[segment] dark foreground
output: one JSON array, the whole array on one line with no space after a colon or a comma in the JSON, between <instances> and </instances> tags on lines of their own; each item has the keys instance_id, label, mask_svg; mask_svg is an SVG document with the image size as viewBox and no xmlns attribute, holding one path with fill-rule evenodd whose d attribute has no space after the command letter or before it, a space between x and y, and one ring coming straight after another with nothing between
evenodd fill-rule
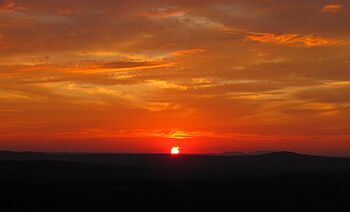
<instances>
[{"instance_id":1,"label":"dark foreground","mask_svg":"<svg viewBox=\"0 0 350 212\"><path fill-rule=\"evenodd\" d=\"M0 152L0 176L1 208L7 211L35 209L33 211L69 211L73 210L82 211L90 210L99 211L146 211L262 211L266 209L270 211L343 211L350 208L350 158L330 158L301 155L285 152L251 156L196 156L192 155L176 157L165 155L76 154L64 154L56 155L40 153L24 153Z\"/></svg>"}]
</instances>

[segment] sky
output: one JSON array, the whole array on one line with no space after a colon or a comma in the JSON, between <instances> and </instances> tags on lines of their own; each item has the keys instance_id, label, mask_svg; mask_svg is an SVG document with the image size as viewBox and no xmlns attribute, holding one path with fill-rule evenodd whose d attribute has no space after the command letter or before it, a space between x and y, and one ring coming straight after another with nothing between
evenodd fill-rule
<instances>
[{"instance_id":1,"label":"sky","mask_svg":"<svg viewBox=\"0 0 350 212\"><path fill-rule=\"evenodd\" d=\"M284 150L327 155L350 155L350 2L346 0L176 0L73 0L0 0L0 149L7 150L95 152L168 152L172 146L179 145L183 153L212 153L234 151Z\"/></svg>"}]
</instances>

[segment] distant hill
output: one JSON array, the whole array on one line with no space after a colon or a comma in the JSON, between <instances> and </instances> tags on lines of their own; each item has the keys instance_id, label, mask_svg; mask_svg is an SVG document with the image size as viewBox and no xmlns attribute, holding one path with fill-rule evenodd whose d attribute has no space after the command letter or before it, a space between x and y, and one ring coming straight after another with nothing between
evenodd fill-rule
<instances>
[{"instance_id":1,"label":"distant hill","mask_svg":"<svg viewBox=\"0 0 350 212\"><path fill-rule=\"evenodd\" d=\"M255 151L253 152L225 152L221 154L217 154L220 155L230 156L239 155L256 155L269 154L275 152L273 151Z\"/></svg>"},{"instance_id":2,"label":"distant hill","mask_svg":"<svg viewBox=\"0 0 350 212\"><path fill-rule=\"evenodd\" d=\"M173 156L161 154L57 154L26 152L0 152L0 188L1 208L5 211L64 211L68 210L87 211L228 211L349 211L350 205L348 198L350 194L350 158L335 158L305 155L288 152L277 152L265 154L249 154L229 156L219 155L183 155Z\"/></svg>"},{"instance_id":3,"label":"distant hill","mask_svg":"<svg viewBox=\"0 0 350 212\"><path fill-rule=\"evenodd\" d=\"M22 173L17 176L26 176L26 172L34 176L36 171L46 175L64 176L68 175L86 177L105 177L107 176L121 178L141 178L186 179L214 179L229 180L247 177L266 176L270 176L288 173L341 173L350 172L350 158L336 158L304 155L291 152L276 152L265 154L251 154L223 156L203 155L185 155L173 156L162 154L57 154L26 152L0 152L0 169L4 170L8 169L7 173Z\"/></svg>"}]
</instances>

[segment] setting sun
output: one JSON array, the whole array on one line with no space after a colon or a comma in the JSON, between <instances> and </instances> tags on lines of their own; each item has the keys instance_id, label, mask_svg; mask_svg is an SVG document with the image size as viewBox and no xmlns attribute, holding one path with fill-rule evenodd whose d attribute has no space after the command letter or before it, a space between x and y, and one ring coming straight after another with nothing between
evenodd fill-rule
<instances>
[{"instance_id":1,"label":"setting sun","mask_svg":"<svg viewBox=\"0 0 350 212\"><path fill-rule=\"evenodd\" d=\"M171 148L171 153L172 155L176 155L180 154L180 147L179 146L175 146Z\"/></svg>"}]
</instances>

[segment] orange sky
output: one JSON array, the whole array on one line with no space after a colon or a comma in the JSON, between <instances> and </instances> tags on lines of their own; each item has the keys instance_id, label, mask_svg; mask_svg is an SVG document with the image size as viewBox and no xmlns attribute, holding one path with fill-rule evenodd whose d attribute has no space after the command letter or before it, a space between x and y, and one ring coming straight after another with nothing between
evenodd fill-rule
<instances>
[{"instance_id":1,"label":"orange sky","mask_svg":"<svg viewBox=\"0 0 350 212\"><path fill-rule=\"evenodd\" d=\"M0 0L0 149L44 151L149 152L168 152L171 146L179 144L184 153L203 153L232 151L287 150L318 154L339 155L350 155L350 2L345 0L334 1L286 0L201 0L195 1L169 0L139 1L131 0L89 0L79 1L57 0Z\"/></svg>"}]
</instances>

